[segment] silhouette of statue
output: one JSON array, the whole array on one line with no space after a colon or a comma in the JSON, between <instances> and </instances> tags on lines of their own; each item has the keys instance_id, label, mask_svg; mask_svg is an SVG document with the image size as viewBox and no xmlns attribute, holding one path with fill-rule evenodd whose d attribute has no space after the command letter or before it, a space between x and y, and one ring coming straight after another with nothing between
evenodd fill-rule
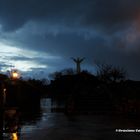
<instances>
[{"instance_id":1,"label":"silhouette of statue","mask_svg":"<svg viewBox=\"0 0 140 140\"><path fill-rule=\"evenodd\" d=\"M85 58L81 58L77 57L78 58L72 58L73 60L76 64L76 68L77 74L81 72L81 67L80 66L82 62L83 62Z\"/></svg>"}]
</instances>

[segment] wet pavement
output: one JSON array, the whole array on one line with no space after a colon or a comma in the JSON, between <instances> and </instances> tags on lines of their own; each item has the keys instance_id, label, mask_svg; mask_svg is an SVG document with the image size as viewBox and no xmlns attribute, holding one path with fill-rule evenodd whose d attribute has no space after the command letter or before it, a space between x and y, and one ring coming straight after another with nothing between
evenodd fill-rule
<instances>
[{"instance_id":1,"label":"wet pavement","mask_svg":"<svg viewBox=\"0 0 140 140\"><path fill-rule=\"evenodd\" d=\"M135 133L125 132L116 132L116 129L130 129L129 124L123 126L120 122L120 124L116 121L108 116L89 115L69 116L71 117L66 116L62 113L49 113L48 116L46 120L42 121L42 125L41 123L39 124L28 133L27 132L23 133L23 128L22 130L22 134L20 138L20 140L108 140L134 140L138 140L140 136L140 133L136 132ZM131 127L132 130L132 128L134 129L136 127Z\"/></svg>"},{"instance_id":2,"label":"wet pavement","mask_svg":"<svg viewBox=\"0 0 140 140\"><path fill-rule=\"evenodd\" d=\"M121 116L99 115L65 115L64 113L60 112L50 112L52 111L48 109L49 108L45 105L41 107L42 111L40 113L36 114L36 119L34 120L31 119L27 121L27 120L22 122L20 128L17 133L12 134L12 136L11 140L138 140L140 137L140 132L116 132L116 129L120 131L121 130L133 130L140 129L140 123L138 117L137 119L133 117L131 118L126 117L122 118ZM9 140L9 138L6 133L4 139L5 140Z\"/></svg>"},{"instance_id":3,"label":"wet pavement","mask_svg":"<svg viewBox=\"0 0 140 140\"><path fill-rule=\"evenodd\" d=\"M116 132L116 129L139 129L139 127L136 127L126 121L126 123L124 120L118 121L116 117L105 116L101 115L85 115L71 116L67 116L62 113L46 113L40 122L36 123L34 126L29 125L25 125L25 126L21 128L21 132L20 139L18 140L107 140L105 139L112 140L138 140L140 135L139 131L134 133L126 132Z\"/></svg>"}]
</instances>

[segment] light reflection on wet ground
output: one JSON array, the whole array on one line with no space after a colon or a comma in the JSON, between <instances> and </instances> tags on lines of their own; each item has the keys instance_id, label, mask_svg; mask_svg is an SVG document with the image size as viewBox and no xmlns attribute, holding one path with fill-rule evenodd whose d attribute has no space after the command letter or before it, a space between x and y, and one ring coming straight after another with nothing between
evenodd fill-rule
<instances>
[{"instance_id":1,"label":"light reflection on wet ground","mask_svg":"<svg viewBox=\"0 0 140 140\"><path fill-rule=\"evenodd\" d=\"M103 140L107 139L112 140L121 140L119 139L126 140L137 140L139 139L139 135L135 133L116 133L115 130L117 128L123 128L122 126L124 125L120 124L117 124L117 120L116 122L114 117L114 119L112 119L108 116L94 116L88 115L90 116L84 116L84 115L72 117L67 117L61 113L52 113L54 114L48 114L48 116L50 115L50 118L42 123L42 125L39 124L39 127L36 127L30 134L28 133L22 134L21 139L22 140ZM130 128L129 125L125 125L124 128Z\"/></svg>"},{"instance_id":2,"label":"light reflection on wet ground","mask_svg":"<svg viewBox=\"0 0 140 140\"><path fill-rule=\"evenodd\" d=\"M36 132L41 131L46 125L48 128L54 126L53 122L48 119L50 118L54 115L51 113L45 113L45 111L42 115L41 119L38 120L40 121L38 121L34 124L32 124L28 123L23 125L21 129L21 134L20 139L25 139L25 140L31 136L29 135L36 134Z\"/></svg>"},{"instance_id":3,"label":"light reflection on wet ground","mask_svg":"<svg viewBox=\"0 0 140 140\"><path fill-rule=\"evenodd\" d=\"M100 115L87 115L67 116L63 114L65 113L51 113L51 112L44 104L41 109L43 110L37 114L36 113L35 120L21 120L23 121L21 127L19 131L19 139L18 138L17 139L15 133L12 140L137 140L139 139L140 132L138 133L116 133L115 130L118 129L140 129L140 122L138 118L137 119L133 118L123 118L118 116ZM5 137L4 140L9 140L9 139Z\"/></svg>"}]
</instances>

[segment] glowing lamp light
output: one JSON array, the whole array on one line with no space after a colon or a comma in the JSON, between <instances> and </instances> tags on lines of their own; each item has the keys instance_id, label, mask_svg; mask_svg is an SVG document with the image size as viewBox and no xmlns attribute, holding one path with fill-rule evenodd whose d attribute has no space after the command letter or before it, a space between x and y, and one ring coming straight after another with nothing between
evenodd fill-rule
<instances>
[{"instance_id":1,"label":"glowing lamp light","mask_svg":"<svg viewBox=\"0 0 140 140\"><path fill-rule=\"evenodd\" d=\"M18 78L18 73L17 72L13 72L12 75L13 78L16 79Z\"/></svg>"},{"instance_id":2,"label":"glowing lamp light","mask_svg":"<svg viewBox=\"0 0 140 140\"><path fill-rule=\"evenodd\" d=\"M12 133L12 140L18 140L18 138L17 133Z\"/></svg>"},{"instance_id":3,"label":"glowing lamp light","mask_svg":"<svg viewBox=\"0 0 140 140\"><path fill-rule=\"evenodd\" d=\"M12 71L11 74L11 78L13 79L17 79L21 76L20 75L17 71Z\"/></svg>"}]
</instances>

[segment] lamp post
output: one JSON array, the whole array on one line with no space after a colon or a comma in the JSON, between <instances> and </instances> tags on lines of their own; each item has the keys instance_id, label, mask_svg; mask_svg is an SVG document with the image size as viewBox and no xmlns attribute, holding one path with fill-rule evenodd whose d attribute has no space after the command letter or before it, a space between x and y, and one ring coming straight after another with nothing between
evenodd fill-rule
<instances>
[{"instance_id":1,"label":"lamp post","mask_svg":"<svg viewBox=\"0 0 140 140\"><path fill-rule=\"evenodd\" d=\"M16 87L16 93L18 93L17 87L18 89L20 87L18 83L18 79L20 78L20 74L18 70L14 69L15 70L11 70L10 76L11 80L11 84L12 84L15 89ZM18 137L17 132L12 132L11 135L12 140L18 140ZM15 113L13 114L17 113L17 107L13 110L15 110ZM18 94L14 95L17 96L17 95Z\"/></svg>"},{"instance_id":2,"label":"lamp post","mask_svg":"<svg viewBox=\"0 0 140 140\"><path fill-rule=\"evenodd\" d=\"M3 125L4 121L3 123L4 120L4 116L5 110L4 106L5 108L6 96L6 90L5 86L4 81L0 81L1 82L0 85L0 140L3 140L3 129L4 123ZM20 75L18 71L16 70L12 70L10 73L10 78L13 85L16 83L14 82L20 78Z\"/></svg>"},{"instance_id":3,"label":"lamp post","mask_svg":"<svg viewBox=\"0 0 140 140\"><path fill-rule=\"evenodd\" d=\"M20 77L20 74L18 70L14 69L12 71L11 69L10 76L10 77L12 85L13 85L17 86L17 82Z\"/></svg>"}]
</instances>

